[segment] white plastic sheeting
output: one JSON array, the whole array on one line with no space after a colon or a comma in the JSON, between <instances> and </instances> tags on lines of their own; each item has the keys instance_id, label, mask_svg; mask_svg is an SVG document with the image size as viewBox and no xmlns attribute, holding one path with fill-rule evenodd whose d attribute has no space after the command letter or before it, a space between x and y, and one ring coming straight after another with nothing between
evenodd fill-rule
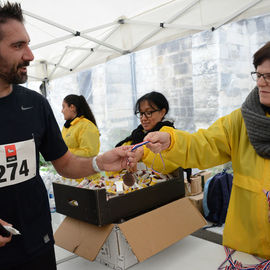
<instances>
[{"instance_id":1,"label":"white plastic sheeting","mask_svg":"<svg viewBox=\"0 0 270 270\"><path fill-rule=\"evenodd\" d=\"M21 0L21 4L24 11L26 26L31 38L31 47L35 56L35 60L31 65L28 70L30 80L51 80L80 70L87 69L97 64L102 63L116 57L145 48L207 29L217 28L228 22L270 12L270 0L155 0L97 0L79 0L75 1L57 0Z\"/></svg>"},{"instance_id":2,"label":"white plastic sheeting","mask_svg":"<svg viewBox=\"0 0 270 270\"><path fill-rule=\"evenodd\" d=\"M168 117L175 121L175 127L192 133L200 128L206 128L218 118L240 107L246 96L255 85L250 75L254 68L252 64L252 55L266 42L270 40L270 14L227 24L221 27L216 31L203 31L190 36L169 42L130 54L116 58L106 63L98 65L86 71L76 73L50 81L48 86L48 97L60 126L63 126L64 120L61 111L62 100L67 95L72 93L84 95L88 102L96 118L101 135L101 151L105 151L114 147L116 143L125 138L139 123L133 112L135 101L141 96L150 91L155 90L163 93L169 101L170 109ZM29 87L33 89L33 83L39 86L40 82L30 82ZM131 62L135 63L133 69L136 73L132 76Z\"/></svg>"}]
</instances>

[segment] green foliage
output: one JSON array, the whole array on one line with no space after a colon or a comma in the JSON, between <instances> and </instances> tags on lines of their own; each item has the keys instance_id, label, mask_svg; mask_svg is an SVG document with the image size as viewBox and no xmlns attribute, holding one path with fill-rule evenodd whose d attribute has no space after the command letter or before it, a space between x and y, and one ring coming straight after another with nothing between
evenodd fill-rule
<instances>
[{"instance_id":1,"label":"green foliage","mask_svg":"<svg viewBox=\"0 0 270 270\"><path fill-rule=\"evenodd\" d=\"M52 172L55 174L56 174L56 171L53 166L51 162L45 161L45 160L41 154L39 155L40 159L39 163L40 167L40 171L45 171L43 172L47 171Z\"/></svg>"},{"instance_id":2,"label":"green foliage","mask_svg":"<svg viewBox=\"0 0 270 270\"><path fill-rule=\"evenodd\" d=\"M40 154L39 155L39 161L40 159L39 163L40 167L43 166L47 166L51 163L46 161L45 161L44 157Z\"/></svg>"},{"instance_id":3,"label":"green foliage","mask_svg":"<svg viewBox=\"0 0 270 270\"><path fill-rule=\"evenodd\" d=\"M211 176L215 176L214 175L223 171L223 169L226 169L227 173L229 173L233 174L232 164L233 163L229 162L218 166L207 169L207 171L210 171L211 172Z\"/></svg>"}]
</instances>

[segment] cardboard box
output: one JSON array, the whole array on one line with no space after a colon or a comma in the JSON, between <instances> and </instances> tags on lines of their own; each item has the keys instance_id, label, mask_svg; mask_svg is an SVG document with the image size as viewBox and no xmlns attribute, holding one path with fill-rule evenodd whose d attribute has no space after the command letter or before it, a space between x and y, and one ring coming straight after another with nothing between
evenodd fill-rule
<instances>
[{"instance_id":1,"label":"cardboard box","mask_svg":"<svg viewBox=\"0 0 270 270\"><path fill-rule=\"evenodd\" d=\"M86 259L92 261L96 260L114 269L125 269L139 262L143 261L173 244L207 224L205 220L188 198L184 198L175 201L129 220L120 224L110 224L101 227L78 220L68 217L63 222L55 233L55 240L57 245Z\"/></svg>"},{"instance_id":2,"label":"cardboard box","mask_svg":"<svg viewBox=\"0 0 270 270\"><path fill-rule=\"evenodd\" d=\"M203 188L205 184L210 177L211 176L211 172L209 171L202 171L200 172L199 173L199 174L202 178Z\"/></svg>"},{"instance_id":3,"label":"cardboard box","mask_svg":"<svg viewBox=\"0 0 270 270\"><path fill-rule=\"evenodd\" d=\"M138 190L125 194L113 197L107 200L106 195L106 190L104 189L90 190L62 184L58 183L53 183L54 194L56 206L56 211L67 216L71 217L97 225L102 225L120 222L123 219L127 220L141 214L183 197L185 196L183 173L181 173L178 177ZM75 204L71 202L77 202Z\"/></svg>"},{"instance_id":4,"label":"cardboard box","mask_svg":"<svg viewBox=\"0 0 270 270\"><path fill-rule=\"evenodd\" d=\"M185 192L186 196L191 196L199 194L204 190L204 186L206 182L209 178L211 176L211 172L207 171L200 171L199 173L195 174L190 177L190 184L185 178Z\"/></svg>"},{"instance_id":5,"label":"cardboard box","mask_svg":"<svg viewBox=\"0 0 270 270\"><path fill-rule=\"evenodd\" d=\"M202 215L204 215L203 208L203 197L204 193L203 192L197 195L191 196L188 197L195 207L199 210Z\"/></svg>"},{"instance_id":6,"label":"cardboard box","mask_svg":"<svg viewBox=\"0 0 270 270\"><path fill-rule=\"evenodd\" d=\"M189 183L185 178L185 192L186 196L196 195L202 192L201 176L196 176L198 177L191 177Z\"/></svg>"}]
</instances>

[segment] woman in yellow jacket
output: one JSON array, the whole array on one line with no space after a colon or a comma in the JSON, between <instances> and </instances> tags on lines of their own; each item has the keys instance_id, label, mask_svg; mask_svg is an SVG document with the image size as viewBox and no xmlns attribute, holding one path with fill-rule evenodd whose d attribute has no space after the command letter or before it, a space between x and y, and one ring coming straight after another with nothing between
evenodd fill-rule
<instances>
[{"instance_id":1,"label":"woman in yellow jacket","mask_svg":"<svg viewBox=\"0 0 270 270\"><path fill-rule=\"evenodd\" d=\"M99 131L96 124L95 118L88 104L85 99L81 94L80 96L72 94L65 97L62 104L62 112L66 121L62 130L62 135L65 142L68 147L69 151L75 155L85 157L92 157L98 155L100 147L100 136ZM101 177L99 173L98 173L88 177L87 177L90 181ZM78 182L82 181L82 179L77 179Z\"/></svg>"},{"instance_id":2,"label":"woman in yellow jacket","mask_svg":"<svg viewBox=\"0 0 270 270\"><path fill-rule=\"evenodd\" d=\"M179 166L188 167L195 167L203 169L225 163L231 160L234 173L233 184L223 236L223 244L228 247L265 258L270 259L270 224L268 219L269 207L264 191L270 191L270 75L270 41L254 54L254 65L257 72L252 72L252 77L257 81L257 85L248 96L240 109L235 110L230 114L219 119L207 129L202 129L193 134L168 128L162 132L149 133L144 139L152 142L146 145L154 152L162 151L163 156ZM146 164L151 164L154 153L144 147L143 159Z\"/></svg>"}]
</instances>

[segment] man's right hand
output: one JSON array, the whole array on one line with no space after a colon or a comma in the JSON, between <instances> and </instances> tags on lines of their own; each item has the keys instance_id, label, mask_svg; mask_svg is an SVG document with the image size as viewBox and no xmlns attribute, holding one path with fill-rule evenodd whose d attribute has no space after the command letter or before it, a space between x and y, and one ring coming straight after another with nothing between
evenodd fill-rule
<instances>
[{"instance_id":1,"label":"man's right hand","mask_svg":"<svg viewBox=\"0 0 270 270\"><path fill-rule=\"evenodd\" d=\"M11 233L9 237L4 237L0 235L0 247L6 246L5 245L9 242L10 242L12 238L12 234ZM5 225L12 225L6 222L1 219L0 220L0 224L4 226Z\"/></svg>"}]
</instances>

